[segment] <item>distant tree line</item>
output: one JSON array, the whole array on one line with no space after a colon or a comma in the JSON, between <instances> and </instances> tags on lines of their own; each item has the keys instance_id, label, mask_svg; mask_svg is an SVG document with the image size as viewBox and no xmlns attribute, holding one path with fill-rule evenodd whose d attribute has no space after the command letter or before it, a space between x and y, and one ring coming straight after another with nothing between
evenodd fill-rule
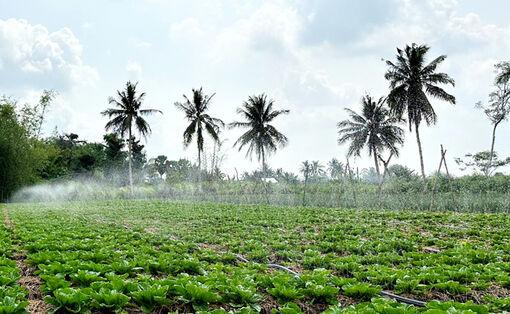
<instances>
[{"instance_id":1,"label":"distant tree line","mask_svg":"<svg viewBox=\"0 0 510 314\"><path fill-rule=\"evenodd\" d=\"M448 74L436 71L438 67L447 57L442 55L426 63L429 46L413 44L402 49L397 48L396 61L386 60L387 70L384 77L389 83L389 93L376 99L368 93L361 98L361 111L346 109L348 117L338 123L339 145L349 144L345 163L333 158L325 167L318 161L304 161L299 168L301 176L281 169L271 170L267 158L288 144L288 138L274 126L274 120L290 111L276 108L275 102L264 93L250 96L237 110L241 120L228 123L209 114L215 94L207 95L202 88L192 90L190 97L183 95L183 101L174 104L188 122L182 136L184 148L196 143L197 163L185 159L169 160L164 154L148 160L141 141L151 135L151 128L145 118L152 114L163 114L158 110L144 108L145 93L137 91L137 83L127 82L125 88L116 92L116 96L108 99L110 107L100 113L109 119L105 127L106 134L101 142L90 142L80 139L79 134L54 132L51 136L41 137L45 116L58 93L46 89L36 105L21 104L15 99L7 97L0 98L0 199L5 200L20 187L42 181L80 177L90 177L121 186L129 185L132 193L134 184L145 184L216 181L282 182L288 184L304 183L304 195L308 185L332 181L364 182L377 185L380 193L383 183L389 180L415 183L419 176L405 166L390 164L393 157L397 157L404 142L405 131L402 125L407 124L410 132L414 130L418 147L422 185L427 182L419 130L422 124L431 125L437 123L437 116L429 98L435 98L455 105L456 98L444 90L441 85L455 85L455 81ZM492 125L490 150L467 154L454 160L463 169L470 169L487 177L495 175L497 169L510 163L510 157L499 159L495 147L497 126L508 119L510 111L510 62L502 62L495 65L494 91L490 93L488 103L477 102L476 106L482 109ZM222 131L224 127L241 129L245 132L233 143L240 151L245 149L247 158L255 156L260 163L260 170L227 176L221 169L224 154L222 150ZM354 167L352 157L360 157L364 149L374 161L374 167L360 170Z\"/></svg>"}]
</instances>

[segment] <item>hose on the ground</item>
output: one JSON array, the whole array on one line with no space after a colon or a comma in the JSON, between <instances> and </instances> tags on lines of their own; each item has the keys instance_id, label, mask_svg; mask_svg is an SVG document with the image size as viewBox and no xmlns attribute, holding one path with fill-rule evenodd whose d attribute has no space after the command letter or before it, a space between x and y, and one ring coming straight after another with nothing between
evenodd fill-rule
<instances>
[{"instance_id":1,"label":"hose on the ground","mask_svg":"<svg viewBox=\"0 0 510 314\"><path fill-rule=\"evenodd\" d=\"M267 264L266 266L269 268L273 268L282 270L287 272L295 276L299 279L299 275L297 272L293 271L292 270L281 265L275 264ZM249 263L251 262L239 255L236 255L236 258L240 261L245 263Z\"/></svg>"},{"instance_id":2,"label":"hose on the ground","mask_svg":"<svg viewBox=\"0 0 510 314\"><path fill-rule=\"evenodd\" d=\"M398 295L383 291L382 291L378 294L381 296L394 299L399 302L412 305L421 307L425 307L425 302L400 296ZM287 272L293 275L297 278L300 279L299 275L298 273L278 264L267 264L268 269L269 268L273 268L282 270ZM240 261L244 263L250 263L250 261L239 255L236 255L236 258Z\"/></svg>"},{"instance_id":3,"label":"hose on the ground","mask_svg":"<svg viewBox=\"0 0 510 314\"><path fill-rule=\"evenodd\" d=\"M421 307L425 307L426 302L421 301L404 297L398 295L383 291L382 291L378 294L381 296L391 298L396 300L402 303L404 303Z\"/></svg>"}]
</instances>

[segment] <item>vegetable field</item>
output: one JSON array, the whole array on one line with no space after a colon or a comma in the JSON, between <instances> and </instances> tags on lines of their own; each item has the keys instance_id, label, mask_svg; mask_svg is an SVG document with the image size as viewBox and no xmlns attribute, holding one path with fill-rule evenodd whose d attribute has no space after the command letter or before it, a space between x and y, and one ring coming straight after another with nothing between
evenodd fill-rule
<instances>
[{"instance_id":1,"label":"vegetable field","mask_svg":"<svg viewBox=\"0 0 510 314\"><path fill-rule=\"evenodd\" d=\"M0 313L46 312L73 313L99 312L158 313L176 312L253 313L344 313L484 313L510 311L510 216L506 214L443 213L435 212L357 210L170 202L158 200L142 201L113 201L21 204L9 204L4 207L5 225L0 226ZM382 291L424 302L414 306L387 298ZM267 264L278 264L289 270L276 267Z\"/></svg>"}]
</instances>

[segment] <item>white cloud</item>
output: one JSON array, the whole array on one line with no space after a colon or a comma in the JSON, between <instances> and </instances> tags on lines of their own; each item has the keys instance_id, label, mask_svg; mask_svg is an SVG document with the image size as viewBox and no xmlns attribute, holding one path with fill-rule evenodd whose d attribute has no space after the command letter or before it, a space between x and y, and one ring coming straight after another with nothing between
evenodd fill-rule
<instances>
[{"instance_id":1,"label":"white cloud","mask_svg":"<svg viewBox=\"0 0 510 314\"><path fill-rule=\"evenodd\" d=\"M228 27L224 28L215 36L211 53L213 59L217 62L233 58L243 58L251 54L257 54L263 52L267 52L271 54L281 54L292 53L296 47L299 35L302 25L301 19L298 15L296 10L272 3L265 3L251 14L248 18L240 19Z\"/></svg>"},{"instance_id":2,"label":"white cloud","mask_svg":"<svg viewBox=\"0 0 510 314\"><path fill-rule=\"evenodd\" d=\"M132 45L137 48L148 48L152 47L152 43L145 41L142 40L138 38L132 37L128 39Z\"/></svg>"},{"instance_id":3,"label":"white cloud","mask_svg":"<svg viewBox=\"0 0 510 314\"><path fill-rule=\"evenodd\" d=\"M132 81L139 81L141 78L142 73L142 69L140 64L136 62L130 61L126 66L126 68L125 68L128 74L128 79Z\"/></svg>"},{"instance_id":4,"label":"white cloud","mask_svg":"<svg viewBox=\"0 0 510 314\"><path fill-rule=\"evenodd\" d=\"M171 13L163 19L172 23L162 28L160 23L141 23L136 32L107 26L125 21L126 16L115 16L110 19L94 18L93 28L104 30L93 40L87 38L87 55L99 64L105 80L95 88L82 88L74 82L97 77L97 73L83 62L81 43L66 27L53 32L40 25L32 25L22 20L0 21L0 86L10 92L13 88L30 83L36 91L58 84L75 87L59 96L51 113L56 123L65 130L76 132L86 139L100 139L105 121L98 116L107 105L106 99L122 86L125 78L140 80L147 95L147 106L159 105L166 115L152 118L153 134L147 144L149 157L164 153L173 159L184 155L195 159L195 149L182 150L182 132L186 123L171 104L182 99L182 93L189 94L191 88L202 86L207 93L217 92L210 113L227 121L239 118L234 110L250 95L264 92L274 99L278 108L290 109L291 113L275 122L276 126L289 137L289 145L270 158L271 166L297 171L300 162L306 159L326 161L333 157L344 159L346 145L337 145L336 123L346 118L344 107L359 110L359 99L367 91L377 98L388 93L388 83L383 77L386 67L381 58L394 59L395 48L413 42L430 44L429 59L444 53L449 57L437 70L447 72L457 81L455 88L447 87L459 99L456 107L431 99L439 117L438 125L421 129L427 172L438 165L439 143L448 149L448 166L455 168L451 158L487 148L490 136L490 125L481 112L473 108L475 101L486 100L492 84L494 63L507 58L510 47L510 24L506 22L495 23L490 14L476 10L470 13L469 3L446 0L396 0L354 4L331 0L325 1L289 0L240 2L230 1L193 2L180 5L165 1L153 0L144 6L145 13L140 22L159 18L163 9ZM419 169L415 134L408 134L400 158L393 161ZM256 162L251 162L235 149L229 149L228 171L253 169L258 166ZM355 162L360 167L373 167L371 158L365 155ZM501 156L510 154L502 138L495 144ZM231 145L238 135L237 130L226 130L223 134ZM507 122L498 132L502 135L508 133L510 126ZM71 29L81 29L83 21L78 19Z\"/></svg>"},{"instance_id":5,"label":"white cloud","mask_svg":"<svg viewBox=\"0 0 510 314\"><path fill-rule=\"evenodd\" d=\"M471 12L459 17L457 10L457 1L443 1L439 0L415 1L400 0L399 14L394 20L379 27L374 31L368 34L357 43L360 49L366 48L379 49L386 46L389 42L401 45L412 42L446 46L451 49L484 50L487 46L492 47L496 45L510 49L510 27L500 27L482 22L480 16Z\"/></svg>"},{"instance_id":6,"label":"white cloud","mask_svg":"<svg viewBox=\"0 0 510 314\"><path fill-rule=\"evenodd\" d=\"M32 25L22 19L0 20L0 61L4 66L5 71L8 67L9 75L14 78L14 83L19 83L28 80L35 84L42 83L49 85L55 84L60 88L67 88L77 83L94 83L98 78L97 72L91 67L84 64L82 60L82 46L79 41L67 27L54 32L49 32L47 28L41 25ZM41 76L32 76L38 74Z\"/></svg>"},{"instance_id":7,"label":"white cloud","mask_svg":"<svg viewBox=\"0 0 510 314\"><path fill-rule=\"evenodd\" d=\"M201 40L205 34L205 32L202 28L199 21L194 18L186 18L180 22L172 24L170 28L169 36L172 41L179 42L195 42Z\"/></svg>"}]
</instances>

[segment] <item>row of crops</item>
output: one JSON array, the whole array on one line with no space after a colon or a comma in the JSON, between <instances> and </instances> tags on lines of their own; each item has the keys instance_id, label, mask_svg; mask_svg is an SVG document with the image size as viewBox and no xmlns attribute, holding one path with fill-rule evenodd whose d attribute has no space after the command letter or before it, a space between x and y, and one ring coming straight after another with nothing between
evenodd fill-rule
<instances>
[{"instance_id":1,"label":"row of crops","mask_svg":"<svg viewBox=\"0 0 510 314\"><path fill-rule=\"evenodd\" d=\"M15 250L27 252L26 262L34 267L34 274L42 279L41 295L53 312L190 312L283 313L316 312L439 313L455 311L481 313L510 311L510 218L503 214L464 214L300 208L287 208L156 201L109 201L91 202L32 204L9 204L9 215L17 229L15 233L3 227L1 247L5 247L0 265L4 264L18 274L9 282L0 282L9 292L13 304L23 308L26 294L16 281L20 276L10 255ZM426 307L416 307L380 297L381 290L426 302ZM297 272L300 276L268 267L267 263L279 263ZM240 262L238 255L248 259L248 263ZM17 247L13 248L10 239L14 239Z\"/></svg>"},{"instance_id":2,"label":"row of crops","mask_svg":"<svg viewBox=\"0 0 510 314\"><path fill-rule=\"evenodd\" d=\"M29 291L19 285L17 281L21 278L20 272L13 257L13 245L11 240L12 234L12 230L8 229L4 224L0 224L0 313L25 313L25 307L30 303L26 301L26 297Z\"/></svg>"}]
</instances>

